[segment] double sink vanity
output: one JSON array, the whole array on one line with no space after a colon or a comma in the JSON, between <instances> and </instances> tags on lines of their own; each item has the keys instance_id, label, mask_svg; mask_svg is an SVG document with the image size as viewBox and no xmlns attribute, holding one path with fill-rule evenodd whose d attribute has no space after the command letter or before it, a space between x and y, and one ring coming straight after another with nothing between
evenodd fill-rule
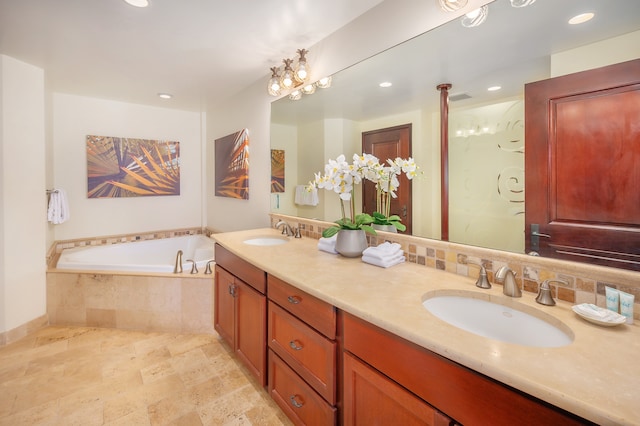
<instances>
[{"instance_id":1,"label":"double sink vanity","mask_svg":"<svg viewBox=\"0 0 640 426\"><path fill-rule=\"evenodd\" d=\"M538 304L529 292L518 298L504 296L500 284L488 289L478 289L470 278L406 262L387 269L317 250L317 239L285 237L278 230L269 228L216 234L215 324L220 335L230 344L239 358L295 424L385 424L385 418L396 424L640 424L640 366L635 360L640 348L640 333L636 324L604 327L585 322L572 311L570 303L559 301L554 307Z\"/></svg>"}]
</instances>

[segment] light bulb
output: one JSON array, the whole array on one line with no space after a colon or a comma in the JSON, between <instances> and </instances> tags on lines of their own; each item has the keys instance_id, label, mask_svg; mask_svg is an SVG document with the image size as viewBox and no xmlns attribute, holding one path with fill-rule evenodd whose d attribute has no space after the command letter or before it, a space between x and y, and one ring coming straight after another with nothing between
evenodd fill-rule
<instances>
[{"instance_id":1,"label":"light bulb","mask_svg":"<svg viewBox=\"0 0 640 426\"><path fill-rule=\"evenodd\" d=\"M442 10L449 12L452 12L458 10L467 5L467 0L439 0L439 4Z\"/></svg>"},{"instance_id":2,"label":"light bulb","mask_svg":"<svg viewBox=\"0 0 640 426\"><path fill-rule=\"evenodd\" d=\"M331 86L332 78L333 77L327 76L329 77L324 77L322 78L316 83L317 87L322 88L328 88Z\"/></svg>"},{"instance_id":3,"label":"light bulb","mask_svg":"<svg viewBox=\"0 0 640 426\"><path fill-rule=\"evenodd\" d=\"M464 27L475 27L481 25L486 19L488 15L488 6L485 5L468 13L464 16L462 18L461 22Z\"/></svg>"}]
</instances>

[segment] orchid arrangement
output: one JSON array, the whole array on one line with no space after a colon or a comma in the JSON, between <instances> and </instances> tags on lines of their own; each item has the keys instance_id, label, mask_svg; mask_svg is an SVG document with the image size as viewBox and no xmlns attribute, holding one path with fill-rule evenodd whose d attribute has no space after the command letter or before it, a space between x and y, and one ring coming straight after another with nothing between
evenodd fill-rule
<instances>
[{"instance_id":1,"label":"orchid arrangement","mask_svg":"<svg viewBox=\"0 0 640 426\"><path fill-rule=\"evenodd\" d=\"M367 162L372 165L370 170L374 172L371 176L367 176L367 179L375 183L376 193L376 211L373 212L374 224L383 225L391 225L400 231L406 230L406 226L401 223L401 218L397 215L390 215L391 202L393 198L397 198L396 192L400 184L398 177L403 173L410 180L418 175L418 167L413 158L403 159L398 157L394 160L388 159L386 166L379 164L377 158L369 154L364 154L363 157L369 156Z\"/></svg>"},{"instance_id":2,"label":"orchid arrangement","mask_svg":"<svg viewBox=\"0 0 640 426\"><path fill-rule=\"evenodd\" d=\"M404 159L387 160L388 166L383 166L376 157L370 154L354 154L352 164L347 162L345 156L341 155L334 160L329 160L324 169L324 174L316 173L314 181L309 183L308 190L315 188L325 189L336 193L340 196L342 218L335 222L337 226L330 227L323 232L323 237L330 237L334 235L341 229L362 229L375 235L371 224L391 224L401 231L407 228L400 221L400 217L396 215L390 216L390 207L391 199L396 197L395 191L399 188L398 176L404 172L409 180L417 175L418 168L412 158ZM376 210L372 215L365 213L356 214L353 194L355 186L364 180L368 180L376 184L377 203Z\"/></svg>"}]
</instances>

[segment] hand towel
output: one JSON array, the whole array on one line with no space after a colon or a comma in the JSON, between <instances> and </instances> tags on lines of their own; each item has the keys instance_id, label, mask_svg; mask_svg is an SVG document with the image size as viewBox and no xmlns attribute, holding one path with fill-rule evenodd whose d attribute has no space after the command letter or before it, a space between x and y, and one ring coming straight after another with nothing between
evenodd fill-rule
<instances>
[{"instance_id":1,"label":"hand towel","mask_svg":"<svg viewBox=\"0 0 640 426\"><path fill-rule=\"evenodd\" d=\"M314 206L318 205L319 199L318 200L317 188L312 188L309 192L305 185L297 185L295 188L295 196L294 200L295 204L300 205L309 205Z\"/></svg>"},{"instance_id":2,"label":"hand towel","mask_svg":"<svg viewBox=\"0 0 640 426\"><path fill-rule=\"evenodd\" d=\"M374 257L368 256L363 254L362 259L363 262L375 265L381 267L386 268L405 262L406 259L404 255L400 254L389 258L383 259L379 259Z\"/></svg>"},{"instance_id":3,"label":"hand towel","mask_svg":"<svg viewBox=\"0 0 640 426\"><path fill-rule=\"evenodd\" d=\"M377 246L373 246L368 248L364 250L363 255L383 261L387 259L398 255L402 255L403 251L399 243L392 243L386 242Z\"/></svg>"},{"instance_id":4,"label":"hand towel","mask_svg":"<svg viewBox=\"0 0 640 426\"><path fill-rule=\"evenodd\" d=\"M319 250L327 252L333 254L337 254L339 253L335 250L335 246L337 238L337 234L329 238L327 238L321 237L318 242L317 246Z\"/></svg>"},{"instance_id":5,"label":"hand towel","mask_svg":"<svg viewBox=\"0 0 640 426\"><path fill-rule=\"evenodd\" d=\"M50 193L47 215L48 220L53 224L60 224L66 221L70 218L70 213L66 193L63 189L55 189Z\"/></svg>"}]
</instances>

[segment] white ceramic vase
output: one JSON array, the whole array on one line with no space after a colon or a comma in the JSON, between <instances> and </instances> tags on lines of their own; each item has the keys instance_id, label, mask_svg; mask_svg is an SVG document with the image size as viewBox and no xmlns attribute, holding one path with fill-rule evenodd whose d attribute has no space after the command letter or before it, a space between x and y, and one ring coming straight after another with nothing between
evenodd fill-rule
<instances>
[{"instance_id":1,"label":"white ceramic vase","mask_svg":"<svg viewBox=\"0 0 640 426\"><path fill-rule=\"evenodd\" d=\"M367 248L368 244L364 230L352 230L342 229L338 232L337 236L335 248L339 254L345 257L358 257L362 256L362 252Z\"/></svg>"}]
</instances>

